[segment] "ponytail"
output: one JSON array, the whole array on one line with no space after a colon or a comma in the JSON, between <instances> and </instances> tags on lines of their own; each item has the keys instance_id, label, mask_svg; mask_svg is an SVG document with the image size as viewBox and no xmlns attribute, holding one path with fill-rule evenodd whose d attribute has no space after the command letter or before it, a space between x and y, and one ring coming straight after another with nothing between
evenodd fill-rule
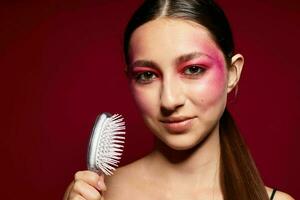
<instances>
[{"instance_id":1,"label":"ponytail","mask_svg":"<svg viewBox=\"0 0 300 200\"><path fill-rule=\"evenodd\" d=\"M253 160L244 141L239 132L232 117L226 108L220 120L220 134L221 156L221 182L222 192L225 200L268 200L268 196L265 187Z\"/></svg>"}]
</instances>

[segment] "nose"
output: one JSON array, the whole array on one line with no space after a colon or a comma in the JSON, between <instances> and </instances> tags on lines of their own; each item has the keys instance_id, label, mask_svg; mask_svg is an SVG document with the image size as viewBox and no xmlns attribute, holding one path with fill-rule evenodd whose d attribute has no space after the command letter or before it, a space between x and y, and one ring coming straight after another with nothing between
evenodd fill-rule
<instances>
[{"instance_id":1,"label":"nose","mask_svg":"<svg viewBox=\"0 0 300 200\"><path fill-rule=\"evenodd\" d=\"M160 97L161 103L161 111L163 115L169 115L176 111L176 110L184 105L185 101L185 97L184 92L179 80L176 80L176 78L165 78L162 85Z\"/></svg>"}]
</instances>

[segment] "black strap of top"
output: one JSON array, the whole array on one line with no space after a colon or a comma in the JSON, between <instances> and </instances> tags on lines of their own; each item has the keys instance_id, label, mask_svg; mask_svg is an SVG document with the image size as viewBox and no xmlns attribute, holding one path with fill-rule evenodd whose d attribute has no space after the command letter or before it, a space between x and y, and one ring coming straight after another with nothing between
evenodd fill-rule
<instances>
[{"instance_id":1,"label":"black strap of top","mask_svg":"<svg viewBox=\"0 0 300 200\"><path fill-rule=\"evenodd\" d=\"M273 200L274 197L277 190L278 189L273 189L270 199L271 200Z\"/></svg>"}]
</instances>

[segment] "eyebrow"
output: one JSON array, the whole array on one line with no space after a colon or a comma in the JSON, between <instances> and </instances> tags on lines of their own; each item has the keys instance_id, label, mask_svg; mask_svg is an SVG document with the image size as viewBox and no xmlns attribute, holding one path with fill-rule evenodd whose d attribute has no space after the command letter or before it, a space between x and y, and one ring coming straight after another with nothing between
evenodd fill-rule
<instances>
[{"instance_id":1,"label":"eyebrow","mask_svg":"<svg viewBox=\"0 0 300 200\"><path fill-rule=\"evenodd\" d=\"M184 54L180 56L175 59L175 64L177 65L181 63L186 62L195 58L203 56L212 57L204 53L198 52L191 52L193 53ZM155 61L147 60L138 60L136 61L130 65L130 69L133 69L134 67L141 66L147 66L151 67L158 68L159 65L154 62Z\"/></svg>"},{"instance_id":2,"label":"eyebrow","mask_svg":"<svg viewBox=\"0 0 300 200\"><path fill-rule=\"evenodd\" d=\"M133 69L134 67L141 66L147 66L151 67L152 66L157 68L158 66L154 61L148 60L138 60L136 61L130 65L130 68Z\"/></svg>"},{"instance_id":3,"label":"eyebrow","mask_svg":"<svg viewBox=\"0 0 300 200\"><path fill-rule=\"evenodd\" d=\"M178 59L177 57L175 61L176 65L180 64L181 63L189 61L195 58L202 57L200 56L205 56L210 57L209 55L199 52L191 52L193 53L184 54L178 57Z\"/></svg>"}]
</instances>

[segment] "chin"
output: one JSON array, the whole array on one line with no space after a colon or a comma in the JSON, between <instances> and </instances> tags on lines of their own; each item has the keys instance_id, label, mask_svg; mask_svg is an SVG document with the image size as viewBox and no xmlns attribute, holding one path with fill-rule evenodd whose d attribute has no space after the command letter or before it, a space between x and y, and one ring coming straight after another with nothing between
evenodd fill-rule
<instances>
[{"instance_id":1,"label":"chin","mask_svg":"<svg viewBox=\"0 0 300 200\"><path fill-rule=\"evenodd\" d=\"M180 135L173 135L163 139L163 141L166 145L172 149L177 150L189 150L197 146L202 142L205 137L204 135L197 138L187 134L184 134Z\"/></svg>"},{"instance_id":2,"label":"chin","mask_svg":"<svg viewBox=\"0 0 300 200\"><path fill-rule=\"evenodd\" d=\"M181 145L167 145L174 150L181 151L189 150L193 148L195 146L193 145L185 145L179 144Z\"/></svg>"}]
</instances>

